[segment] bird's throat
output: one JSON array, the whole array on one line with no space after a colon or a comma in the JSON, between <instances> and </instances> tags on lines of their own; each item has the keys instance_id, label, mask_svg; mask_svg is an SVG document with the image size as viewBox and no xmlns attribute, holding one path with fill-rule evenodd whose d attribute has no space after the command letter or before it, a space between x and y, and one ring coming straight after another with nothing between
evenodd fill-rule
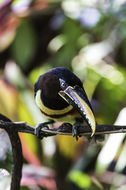
<instances>
[{"instance_id":1,"label":"bird's throat","mask_svg":"<svg viewBox=\"0 0 126 190\"><path fill-rule=\"evenodd\" d=\"M52 115L59 115L59 116L67 113L73 109L74 108L70 105L69 105L66 107L62 109L55 109L57 110L49 108L45 106L41 98L41 90L38 90L36 94L35 99L37 105L43 113L44 113L51 116Z\"/></svg>"}]
</instances>

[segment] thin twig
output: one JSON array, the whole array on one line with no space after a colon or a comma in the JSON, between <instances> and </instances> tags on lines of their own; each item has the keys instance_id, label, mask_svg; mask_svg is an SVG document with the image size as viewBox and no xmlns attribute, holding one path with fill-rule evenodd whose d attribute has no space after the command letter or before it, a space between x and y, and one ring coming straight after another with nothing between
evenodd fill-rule
<instances>
[{"instance_id":1,"label":"thin twig","mask_svg":"<svg viewBox=\"0 0 126 190\"><path fill-rule=\"evenodd\" d=\"M34 135L34 131L35 127L34 127L29 124L25 122L7 122L0 120L0 128L5 128L3 129L9 128L11 130L15 130L17 132L29 133ZM42 128L41 130L41 134L44 138L45 137L56 135L72 135L72 126L68 124L66 125L65 123L58 128ZM122 133L126 133L126 126L116 125L97 125L95 135L104 134ZM91 128L88 126L81 126L78 128L78 132L80 136L87 136L91 135Z\"/></svg>"},{"instance_id":2,"label":"thin twig","mask_svg":"<svg viewBox=\"0 0 126 190\"><path fill-rule=\"evenodd\" d=\"M95 135L112 134L117 133L126 133L126 126L114 125L98 125L97 124L96 129ZM44 128L41 129L41 135L42 137L46 137L56 135L72 135L72 129L67 126L65 128L65 124L63 128L62 127L50 129ZM90 128L91 127L85 126L81 126L78 128L78 132L79 136L90 136L92 132Z\"/></svg>"}]
</instances>

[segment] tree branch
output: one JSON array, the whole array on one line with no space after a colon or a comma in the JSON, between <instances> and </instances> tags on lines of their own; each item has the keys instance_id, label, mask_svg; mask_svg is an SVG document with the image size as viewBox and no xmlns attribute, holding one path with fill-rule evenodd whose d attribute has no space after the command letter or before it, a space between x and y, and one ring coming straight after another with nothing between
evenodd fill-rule
<instances>
[{"instance_id":1,"label":"tree branch","mask_svg":"<svg viewBox=\"0 0 126 190\"><path fill-rule=\"evenodd\" d=\"M3 128L7 131L5 132L7 132L10 139L11 144L12 148L13 164L12 170L12 174L11 185L10 190L19 190L20 188L20 184L22 173L23 160L22 149L20 139L17 131L15 130L11 130L11 128L6 126L5 128L4 127L4 122L5 124L8 123L12 123L11 120L1 114L0 113L1 124L2 126L0 128Z\"/></svg>"},{"instance_id":2,"label":"tree branch","mask_svg":"<svg viewBox=\"0 0 126 190\"><path fill-rule=\"evenodd\" d=\"M0 128L5 129L7 132L9 136L11 143L12 147L13 159L12 181L11 182L11 190L19 190L20 186L20 182L22 174L22 168L23 160L21 144L20 139L18 135L18 131L19 132L29 133L35 135L35 127L34 127L29 124L25 122L13 122L1 114L0 115ZM50 136L59 135L72 135L72 125L68 123L64 123L57 128L50 128L47 126L43 127L40 131L39 137L42 139L42 138ZM97 125L95 135L99 135L117 133L126 133L126 126L114 125ZM92 132L90 127L88 126L81 126L78 128L78 132L79 136L91 136L91 134Z\"/></svg>"},{"instance_id":3,"label":"tree branch","mask_svg":"<svg viewBox=\"0 0 126 190\"><path fill-rule=\"evenodd\" d=\"M44 137L46 137L56 135L72 135L72 126L63 124L64 125L62 125L58 128L49 129L47 128L43 128L42 127L41 132L40 134L41 138ZM117 133L126 133L126 126L116 125L97 125L96 128L95 136L96 135L110 134ZM91 134L92 132L90 127L88 126L81 126L78 128L78 132L79 136L91 136Z\"/></svg>"},{"instance_id":4,"label":"tree branch","mask_svg":"<svg viewBox=\"0 0 126 190\"><path fill-rule=\"evenodd\" d=\"M34 134L35 127L34 127L29 124L25 122L8 122L0 120L0 128L6 129L5 130L9 128L10 130L14 130L16 132L20 132ZM49 128L45 127L41 129L40 134L41 138L55 135L72 135L72 125L71 125L67 123L63 123L60 127L56 128ZM97 125L95 135L105 134L120 133L126 133L126 126L124 125ZM91 128L88 126L81 126L78 128L78 132L80 136L90 136L92 131L91 132Z\"/></svg>"}]
</instances>

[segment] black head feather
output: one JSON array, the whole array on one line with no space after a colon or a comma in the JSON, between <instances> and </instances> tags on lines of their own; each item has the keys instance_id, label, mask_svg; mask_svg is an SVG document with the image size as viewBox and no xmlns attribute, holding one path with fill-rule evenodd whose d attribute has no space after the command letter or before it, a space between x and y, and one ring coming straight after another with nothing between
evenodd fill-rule
<instances>
[{"instance_id":1,"label":"black head feather","mask_svg":"<svg viewBox=\"0 0 126 190\"><path fill-rule=\"evenodd\" d=\"M79 78L73 73L69 70L65 68L61 67L57 67L52 69L40 76L38 80L35 85L35 95L38 90L41 90L41 98L45 106L46 106L52 109L62 109L68 106L68 104L64 99L59 96L58 92L61 90L62 90L60 84L60 80L58 79L63 79L68 86L73 86L77 85L81 87L83 89L82 84Z\"/></svg>"}]
</instances>

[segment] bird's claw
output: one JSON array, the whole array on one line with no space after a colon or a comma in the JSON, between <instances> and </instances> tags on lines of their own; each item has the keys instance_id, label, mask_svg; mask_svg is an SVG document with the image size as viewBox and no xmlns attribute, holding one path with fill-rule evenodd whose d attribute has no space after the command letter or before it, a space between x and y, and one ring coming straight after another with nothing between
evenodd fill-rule
<instances>
[{"instance_id":1,"label":"bird's claw","mask_svg":"<svg viewBox=\"0 0 126 190\"><path fill-rule=\"evenodd\" d=\"M48 125L54 122L50 121L49 122L39 123L35 128L34 133L38 138L42 139L43 138L41 133L41 129L44 128L49 129Z\"/></svg>"},{"instance_id":2,"label":"bird's claw","mask_svg":"<svg viewBox=\"0 0 126 190\"><path fill-rule=\"evenodd\" d=\"M73 126L72 131L72 136L76 138L77 142L78 140L79 135L78 132L78 127L81 125L77 123L76 122Z\"/></svg>"}]
</instances>

